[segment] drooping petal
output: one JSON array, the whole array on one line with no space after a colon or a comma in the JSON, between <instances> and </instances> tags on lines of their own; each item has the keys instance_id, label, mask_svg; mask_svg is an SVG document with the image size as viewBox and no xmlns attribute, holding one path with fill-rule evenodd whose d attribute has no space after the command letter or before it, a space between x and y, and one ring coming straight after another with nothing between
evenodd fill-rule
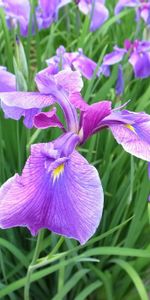
<instances>
[{"instance_id":1,"label":"drooping petal","mask_svg":"<svg viewBox=\"0 0 150 300\"><path fill-rule=\"evenodd\" d=\"M99 126L101 126L101 123L103 119L111 113L111 102L109 101L103 101L101 102L95 103L92 105L88 106L86 110L82 112L81 119L81 127L80 132L82 143L93 134L99 130Z\"/></svg>"},{"instance_id":2,"label":"drooping petal","mask_svg":"<svg viewBox=\"0 0 150 300\"><path fill-rule=\"evenodd\" d=\"M137 157L147 161L150 161L150 116L144 113L136 113L130 112L125 110L125 111L116 112L112 112L112 114L111 114L102 121L101 126L108 126L111 130L115 138L119 144L121 144L124 149L124 150Z\"/></svg>"},{"instance_id":3,"label":"drooping petal","mask_svg":"<svg viewBox=\"0 0 150 300\"><path fill-rule=\"evenodd\" d=\"M39 113L40 110L37 108L28 109L24 109L17 107L8 106L6 105L2 102L1 105L1 107L4 112L4 113L5 118L10 118L15 120L19 120L22 117L24 117L24 122L23 120L24 125L28 128L32 128L33 126L33 119L36 114Z\"/></svg>"},{"instance_id":4,"label":"drooping petal","mask_svg":"<svg viewBox=\"0 0 150 300\"><path fill-rule=\"evenodd\" d=\"M100 180L96 169L87 162L79 153L75 151L68 157L54 159L58 152L55 148L55 142L46 144L39 144L32 146L32 152L23 170L22 176L16 175L4 184L0 190L0 224L1 228L7 228L19 226L24 226L28 227L33 235L37 233L42 228L47 228L55 233L79 240L82 245L95 233L101 218L103 207L103 193Z\"/></svg>"},{"instance_id":5,"label":"drooping petal","mask_svg":"<svg viewBox=\"0 0 150 300\"><path fill-rule=\"evenodd\" d=\"M0 67L0 92L7 92L16 91L16 80L15 75L7 71L4 67Z\"/></svg>"},{"instance_id":6,"label":"drooping petal","mask_svg":"<svg viewBox=\"0 0 150 300\"><path fill-rule=\"evenodd\" d=\"M53 127L58 127L62 129L64 129L64 127L62 123L60 121L56 114L56 108L53 108L51 111L47 112L42 112L34 116L34 126L37 128L46 129L44 128Z\"/></svg>"},{"instance_id":7,"label":"drooping petal","mask_svg":"<svg viewBox=\"0 0 150 300\"><path fill-rule=\"evenodd\" d=\"M105 56L103 61L103 65L107 65L108 66L118 63L122 60L124 56L127 52L126 49L120 48L116 46L114 47L114 51L106 55Z\"/></svg>"},{"instance_id":8,"label":"drooping petal","mask_svg":"<svg viewBox=\"0 0 150 300\"><path fill-rule=\"evenodd\" d=\"M36 108L41 108L54 104L55 102L54 98L48 95L37 93L39 92L10 92L8 93L0 93L0 98L3 103L11 107L17 107L25 109Z\"/></svg>"},{"instance_id":9,"label":"drooping petal","mask_svg":"<svg viewBox=\"0 0 150 300\"><path fill-rule=\"evenodd\" d=\"M43 95L37 92L9 92L7 93L0 93L1 106L5 114L6 119L7 118L11 118L17 120L19 120L23 115L24 119L24 124L30 129L33 125L33 117L43 108L52 105L54 102L54 98L53 98L48 95Z\"/></svg>"},{"instance_id":10,"label":"drooping petal","mask_svg":"<svg viewBox=\"0 0 150 300\"><path fill-rule=\"evenodd\" d=\"M133 67L135 75L135 77L140 78L145 78L149 76L150 76L150 54L142 52L142 53L133 52L130 57L129 60L129 61Z\"/></svg>"},{"instance_id":11,"label":"drooping petal","mask_svg":"<svg viewBox=\"0 0 150 300\"><path fill-rule=\"evenodd\" d=\"M83 54L81 53L76 56L76 59L72 60L72 62L71 62L74 68L79 71L82 75L83 76L88 79L91 79L93 75L95 70L96 70L97 64L92 60Z\"/></svg>"}]
</instances>

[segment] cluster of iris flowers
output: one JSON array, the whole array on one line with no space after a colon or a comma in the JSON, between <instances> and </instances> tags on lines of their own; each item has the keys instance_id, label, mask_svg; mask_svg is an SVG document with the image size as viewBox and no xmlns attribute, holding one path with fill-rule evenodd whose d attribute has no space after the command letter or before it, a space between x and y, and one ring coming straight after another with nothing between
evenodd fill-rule
<instances>
[{"instance_id":1,"label":"cluster of iris flowers","mask_svg":"<svg viewBox=\"0 0 150 300\"><path fill-rule=\"evenodd\" d=\"M4 10L6 14L7 24L10 29L15 27L19 24L21 36L27 36L29 31L30 24L31 24L32 32L35 32L36 28L39 30L47 28L54 22L58 19L59 12L62 8L70 3L74 3L81 12L82 13L89 16L90 24L90 30L93 31L97 30L101 26L102 26L109 16L109 12L105 4L105 0L42 0L37 0L38 3L34 10L32 9L31 4L29 0L0 0L0 5ZM145 24L150 25L150 0L119 0L116 6L114 12L116 16L126 7L130 8L134 8L136 12L136 21L139 22L140 18L144 20ZM35 15L32 15L34 11Z\"/></svg>"},{"instance_id":2,"label":"cluster of iris flowers","mask_svg":"<svg viewBox=\"0 0 150 300\"><path fill-rule=\"evenodd\" d=\"M46 228L60 235L76 239L83 245L95 232L101 220L104 202L103 188L97 171L78 151L78 146L82 146L92 135L104 129L109 129L118 143L129 153L148 162L150 161L150 115L143 112L134 112L124 109L127 104L113 109L111 101L102 101L89 105L83 98L81 92L83 85L82 75L89 81L96 72L97 77L102 74L110 76L110 66L119 63L118 72L117 89L118 93L123 93L123 72L120 64L126 54L133 68L135 77L142 78L150 76L150 43L146 41L140 41L136 40L133 42L126 40L123 48L115 47L113 52L105 56L101 66L86 56L81 48L74 52L67 52L63 45L58 48L55 55L47 60L48 67L36 74L35 79L38 92L21 92L16 90L16 77L7 71L5 67L0 67L0 95L1 107L6 118L18 120L22 117L24 125L29 128L46 129L50 127L59 127L62 134L56 139L47 143L40 143L32 145L30 155L22 171L22 175L16 174L6 182L0 189L0 228L8 228L18 226L27 227L34 236L42 228ZM19 22L21 35L27 36L31 9L29 1L11 1L1 0L1 5L5 10L8 27L16 26ZM69 0L47 1L39 0L35 13L38 29L47 28L57 18L59 9L70 2ZM104 1L95 0L94 6L91 0L82 0L74 2L84 14L89 14L91 19L91 30L97 29L108 17L108 11L104 5ZM123 1L119 0L115 10L116 14L126 6L136 8L136 12L148 23L149 19L149 4L142 1ZM57 114L57 104L63 112L65 123L62 123ZM97 17L101 13L101 18Z\"/></svg>"}]
</instances>

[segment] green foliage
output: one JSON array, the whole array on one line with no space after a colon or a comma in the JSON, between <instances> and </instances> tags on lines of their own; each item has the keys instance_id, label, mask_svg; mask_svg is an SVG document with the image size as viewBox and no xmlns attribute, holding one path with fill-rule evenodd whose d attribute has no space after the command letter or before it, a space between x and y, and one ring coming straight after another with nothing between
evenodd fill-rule
<instances>
[{"instance_id":1,"label":"green foliage","mask_svg":"<svg viewBox=\"0 0 150 300\"><path fill-rule=\"evenodd\" d=\"M31 299L45 300L50 299L56 300L67 299L81 300L85 299L104 300L149 300L150 290L149 278L150 272L150 237L149 220L150 212L147 207L147 199L150 188L148 179L146 163L132 157L123 151L121 147L113 139L111 133L107 131L92 137L80 151L97 169L101 177L105 195L105 206L102 221L95 236L84 246L80 246L74 241L65 239L60 241L58 236L46 231L40 249L40 259L32 266L30 295ZM58 22L54 24L47 30L37 33L33 36L29 35L26 39L20 38L22 45L16 58L16 41L15 32L9 32L6 25L4 14L0 8L1 23L0 28L0 64L7 66L9 71L13 71L20 79L21 89L35 90L35 84L33 79L36 72L46 66L45 60L55 53L56 48L62 43L70 52L82 46L85 54L101 64L104 54L109 52L115 44L122 46L124 39L137 37L136 26L133 21L134 17L132 11L127 10L121 13L121 24L116 23L117 17L113 16L114 1L107 0L111 15L109 19L100 29L93 33L89 33L89 20L77 12L74 4L64 7L61 11ZM32 260L36 242L36 238L31 237L27 229L21 228L1 231L0 244L0 262L1 268L0 299L18 300L23 299L23 289L26 282L26 271ZM48 141L57 136L58 132L54 129L52 134L49 130L27 130L22 123L4 119L0 111L0 185L16 172L20 172L29 153L29 146L33 143ZM135 80L131 71L124 62L126 88L123 97L119 98L115 96L116 67L112 68L112 73L109 79L102 77L98 78L94 75L92 81L86 81L83 91L83 96L90 103L101 100L110 99L115 107L131 99L128 109L150 113L150 94L149 79ZM142 23L138 38L142 38L143 26ZM18 65L18 59L23 59L23 64Z\"/></svg>"}]
</instances>

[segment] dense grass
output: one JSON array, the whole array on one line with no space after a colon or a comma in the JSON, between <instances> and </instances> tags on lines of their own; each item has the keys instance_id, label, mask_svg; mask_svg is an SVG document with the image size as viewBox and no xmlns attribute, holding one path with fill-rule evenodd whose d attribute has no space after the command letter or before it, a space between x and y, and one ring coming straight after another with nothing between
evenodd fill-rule
<instances>
[{"instance_id":1,"label":"dense grass","mask_svg":"<svg viewBox=\"0 0 150 300\"><path fill-rule=\"evenodd\" d=\"M105 300L148 300L150 296L150 283L149 279L150 271L150 232L147 200L150 188L147 172L147 164L127 154L115 141L108 130L91 138L80 151L98 170L102 181L105 194L105 206L102 221L94 237L84 246L79 246L77 242L67 239L63 239L45 230L41 234L42 241L40 251L40 257L46 256L32 271L30 293L31 299L49 300L71 299L80 300L84 299ZM137 33L133 10L127 10L121 13L121 24L117 23L113 13L115 2L107 0L107 5L110 11L110 18L100 29L93 33L89 32L88 28L89 24L88 19L78 12L73 4L65 7L61 11L58 22L52 25L49 30L39 32L33 36L29 35L26 39L21 38L24 47L28 65L28 70L23 87L33 91L35 87L33 78L36 72L46 66L45 60L54 54L57 47L62 44L70 51L75 51L78 47L82 47L85 53L100 64L105 53L109 52L115 44L122 46L125 38L142 38L149 33L145 31L143 23ZM26 275L28 267L31 263L37 239L31 236L27 229L20 228L1 230L0 245L0 262L1 268L0 299L23 300L23 291L26 280ZM0 185L16 172L20 172L29 153L30 144L33 143L49 141L58 136L59 131L54 129L45 131L27 130L22 123L4 119L2 111L0 113ZM125 81L126 82L124 95L120 98L116 97L115 92L116 68L113 66L110 78L93 78L91 82L86 80L82 94L89 103L107 99L111 100L114 107L131 99L127 109L150 113L150 94L149 79L141 80L135 80L128 64L124 61L124 68L126 76ZM6 65L9 71L15 72L13 56L17 61L16 52L15 32L10 33L7 29L3 15L1 10L0 41L0 65Z\"/></svg>"}]
</instances>

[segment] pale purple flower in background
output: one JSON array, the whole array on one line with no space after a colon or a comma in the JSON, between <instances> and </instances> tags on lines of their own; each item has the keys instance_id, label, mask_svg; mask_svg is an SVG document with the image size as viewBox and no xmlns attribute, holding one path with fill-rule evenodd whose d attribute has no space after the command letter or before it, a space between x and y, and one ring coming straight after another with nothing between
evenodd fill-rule
<instances>
[{"instance_id":1,"label":"pale purple flower in background","mask_svg":"<svg viewBox=\"0 0 150 300\"><path fill-rule=\"evenodd\" d=\"M111 66L118 64L118 70L117 89L117 95L118 93L122 94L124 86L123 71L120 63L122 62L126 54L128 55L128 62L132 65L134 73L135 78L146 78L150 76L150 43L149 41L145 41L135 40L136 41L132 42L129 40L125 40L124 44L124 48L120 48L117 46L115 46L113 51L110 53L104 56L102 64L99 70L99 74L103 73L102 74L107 77L110 76L111 70Z\"/></svg>"},{"instance_id":2,"label":"pale purple flower in background","mask_svg":"<svg viewBox=\"0 0 150 300\"><path fill-rule=\"evenodd\" d=\"M90 19L90 30L93 31L97 30L98 28L102 26L104 22L108 19L109 15L108 9L105 6L105 0L75 0L76 4L78 5L79 9L83 14L88 15L89 15Z\"/></svg>"},{"instance_id":3,"label":"pale purple flower in background","mask_svg":"<svg viewBox=\"0 0 150 300\"><path fill-rule=\"evenodd\" d=\"M115 13L116 15L120 13L124 8L128 7L135 8L136 14L136 21L138 22L140 19L141 18L144 20L147 25L149 25L150 23L150 1L148 0L119 0L115 8Z\"/></svg>"},{"instance_id":4,"label":"pale purple flower in background","mask_svg":"<svg viewBox=\"0 0 150 300\"><path fill-rule=\"evenodd\" d=\"M78 51L74 52L66 52L66 49L62 46L60 46L56 51L56 55L47 60L48 68L44 70L46 71L44 72L48 72L48 74L57 74L60 70L67 69L78 70L82 75L83 76L88 79L91 79L97 67L97 63L88 57L84 54L82 49L78 49Z\"/></svg>"},{"instance_id":5,"label":"pale purple flower in background","mask_svg":"<svg viewBox=\"0 0 150 300\"><path fill-rule=\"evenodd\" d=\"M38 28L39 30L45 28L45 29L49 27L50 27L51 24L58 19L58 17L59 9L64 6L71 2L73 0L39 0L38 2L38 6L36 9L36 16Z\"/></svg>"},{"instance_id":6,"label":"pale purple flower in background","mask_svg":"<svg viewBox=\"0 0 150 300\"><path fill-rule=\"evenodd\" d=\"M101 218L103 209L103 192L98 173L95 168L88 163L84 157L75 150L76 146L82 144L93 134L104 128L110 128L117 142L122 145L126 151L136 156L145 160L150 161L150 116L144 113L136 113L125 110L116 109L112 110L110 101L104 101L96 103L90 106L81 98L80 93L83 85L80 74L78 71L64 70L55 75L49 75L43 71L37 74L36 81L38 88L40 92L35 95L34 93L22 93L18 92L0 93L0 98L2 102L17 109L26 106L35 107L35 102L42 108L56 103L61 107L65 117L66 125L62 124L56 114L56 109L54 108L48 112L41 112L33 117L33 123L38 128L59 127L64 133L57 139L51 142L47 143L32 145L31 150L31 154L28 159L24 168L21 177L17 174L8 180L0 189L0 228L8 228L18 226L24 226L28 227L33 235L37 233L41 228L47 228L58 234L79 240L82 245L93 235L97 228ZM27 95L28 101L25 100Z\"/></svg>"},{"instance_id":7,"label":"pale purple flower in background","mask_svg":"<svg viewBox=\"0 0 150 300\"><path fill-rule=\"evenodd\" d=\"M29 31L30 16L31 10L30 1L28 0L1 0L0 5L4 9L6 16L7 24L10 29L15 28L19 25L21 35L23 36L27 36ZM36 24L35 23L34 15L33 17L32 15L32 33L36 32L35 31L35 27L37 26L39 30L44 29L50 27L51 23L57 20L59 9L65 5L66 5L72 1L73 0L38 0L38 4L36 8L35 6Z\"/></svg>"},{"instance_id":8,"label":"pale purple flower in background","mask_svg":"<svg viewBox=\"0 0 150 300\"><path fill-rule=\"evenodd\" d=\"M29 0L1 0L1 5L3 8L6 14L6 18L8 26L11 29L15 27L17 27L18 24L19 26L21 35L26 36L27 36L28 32L28 28L30 17L30 4Z\"/></svg>"}]
</instances>

